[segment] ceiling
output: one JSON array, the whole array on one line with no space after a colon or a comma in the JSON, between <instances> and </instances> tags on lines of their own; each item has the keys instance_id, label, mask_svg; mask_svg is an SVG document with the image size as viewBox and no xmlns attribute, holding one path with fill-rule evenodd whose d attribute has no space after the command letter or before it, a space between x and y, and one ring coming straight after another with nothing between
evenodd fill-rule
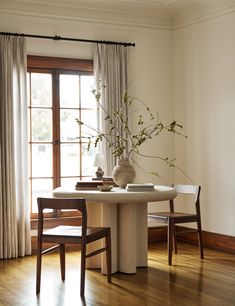
<instances>
[{"instance_id":1,"label":"ceiling","mask_svg":"<svg viewBox=\"0 0 235 306\"><path fill-rule=\"evenodd\" d=\"M0 13L11 13L39 17L45 17L75 20L79 20L121 25L154 28L174 29L183 25L188 22L192 22L201 18L201 19L215 15L219 12L222 14L229 10L234 10L235 4L235 0L0 0Z\"/></svg>"}]
</instances>

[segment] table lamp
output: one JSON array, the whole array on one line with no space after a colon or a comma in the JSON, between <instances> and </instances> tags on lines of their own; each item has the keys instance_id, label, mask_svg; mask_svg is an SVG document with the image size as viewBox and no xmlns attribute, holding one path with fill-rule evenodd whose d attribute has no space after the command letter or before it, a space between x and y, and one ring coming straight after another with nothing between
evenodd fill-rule
<instances>
[{"instance_id":1,"label":"table lamp","mask_svg":"<svg viewBox=\"0 0 235 306\"><path fill-rule=\"evenodd\" d=\"M103 154L96 154L95 157L94 162L94 166L97 167L96 174L96 179L98 179L102 180L102 178L104 174L104 172L102 168L104 164L104 158Z\"/></svg>"}]
</instances>

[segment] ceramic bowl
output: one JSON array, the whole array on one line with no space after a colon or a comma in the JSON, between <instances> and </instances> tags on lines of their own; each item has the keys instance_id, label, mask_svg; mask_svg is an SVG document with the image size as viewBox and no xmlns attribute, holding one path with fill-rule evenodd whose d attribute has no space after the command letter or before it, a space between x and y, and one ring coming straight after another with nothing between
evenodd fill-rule
<instances>
[{"instance_id":1,"label":"ceramic bowl","mask_svg":"<svg viewBox=\"0 0 235 306\"><path fill-rule=\"evenodd\" d=\"M96 187L101 191L107 191L105 192L110 191L112 191L110 190L114 187L111 185L100 185Z\"/></svg>"}]
</instances>

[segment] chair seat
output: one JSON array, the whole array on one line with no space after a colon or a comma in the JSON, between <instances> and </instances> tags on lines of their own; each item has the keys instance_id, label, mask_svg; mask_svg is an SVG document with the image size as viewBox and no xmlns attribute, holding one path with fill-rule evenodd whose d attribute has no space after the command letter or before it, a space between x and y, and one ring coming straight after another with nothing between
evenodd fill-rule
<instances>
[{"instance_id":1,"label":"chair seat","mask_svg":"<svg viewBox=\"0 0 235 306\"><path fill-rule=\"evenodd\" d=\"M63 225L44 231L42 236L42 240L46 242L53 242L62 243L63 241L67 243L80 243L82 238L82 227L80 226L63 226ZM106 236L109 229L105 227L87 227L87 232L86 239L87 243L93 242L94 241L98 239L104 238Z\"/></svg>"},{"instance_id":2,"label":"chair seat","mask_svg":"<svg viewBox=\"0 0 235 306\"><path fill-rule=\"evenodd\" d=\"M177 218L192 217L196 217L197 219L197 215L193 214L177 212L154 212L147 215L149 216L147 217L167 219L170 218Z\"/></svg>"},{"instance_id":3,"label":"chair seat","mask_svg":"<svg viewBox=\"0 0 235 306\"><path fill-rule=\"evenodd\" d=\"M76 237L81 238L82 234L82 227L80 226L57 226L59 227L54 227L56 228L49 229L43 232L43 236L61 236ZM95 234L99 232L103 232L104 231L108 229L105 227L94 227L96 228L91 227L87 227L87 236L89 236Z\"/></svg>"}]
</instances>

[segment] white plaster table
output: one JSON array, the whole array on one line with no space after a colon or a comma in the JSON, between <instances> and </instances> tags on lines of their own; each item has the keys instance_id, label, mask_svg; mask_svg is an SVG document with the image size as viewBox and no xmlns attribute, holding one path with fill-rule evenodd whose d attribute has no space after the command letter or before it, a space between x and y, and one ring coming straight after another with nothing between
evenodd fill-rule
<instances>
[{"instance_id":1,"label":"white plaster table","mask_svg":"<svg viewBox=\"0 0 235 306\"><path fill-rule=\"evenodd\" d=\"M77 190L59 187L52 192L55 198L85 198L87 202L88 222L88 226L106 226L111 227L112 251L112 273L118 272L129 273L136 273L136 267L147 267L148 240L147 233L147 202L153 202L164 201L175 198L177 194L173 188L166 186L155 186L155 191L145 192L130 192L120 188L114 188L109 192L102 192L98 190ZM87 266L90 268L102 268L102 273L106 273L105 268L105 255L92 257ZM94 244L91 248L95 248Z\"/></svg>"}]
</instances>

